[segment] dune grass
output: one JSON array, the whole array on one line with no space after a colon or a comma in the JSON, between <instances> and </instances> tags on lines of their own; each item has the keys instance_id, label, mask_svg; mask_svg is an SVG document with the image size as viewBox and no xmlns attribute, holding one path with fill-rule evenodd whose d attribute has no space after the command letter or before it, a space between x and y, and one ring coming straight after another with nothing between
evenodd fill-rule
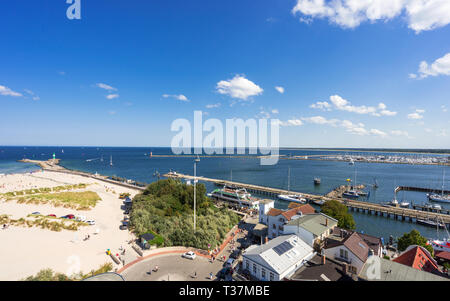
<instances>
[{"instance_id":1,"label":"dune grass","mask_svg":"<svg viewBox=\"0 0 450 301\"><path fill-rule=\"evenodd\" d=\"M55 272L51 269L44 269L40 271L34 276L30 276L22 280L25 281L79 281L100 274L104 273L109 272L113 269L112 263L105 263L96 270L92 270L90 273L84 274L80 272L78 275L74 275L70 277L64 274Z\"/></svg>"},{"instance_id":2,"label":"dune grass","mask_svg":"<svg viewBox=\"0 0 450 301\"><path fill-rule=\"evenodd\" d=\"M69 208L77 210L91 210L101 199L97 193L90 191L85 191L83 192L68 192L46 193L37 194L15 197L10 197L6 198L6 201L15 200L20 204L49 204L55 207L60 207Z\"/></svg>"},{"instance_id":3,"label":"dune grass","mask_svg":"<svg viewBox=\"0 0 450 301\"><path fill-rule=\"evenodd\" d=\"M68 220L59 218L51 217L40 215L30 215L26 217L32 217L35 219L31 219L21 218L16 220L12 219L7 215L0 215L0 225L7 224L14 226L26 227L30 228L35 227L39 227L42 229L47 229L52 231L59 232L63 230L76 231L83 226L88 226L88 224L81 222L73 220Z\"/></svg>"},{"instance_id":4,"label":"dune grass","mask_svg":"<svg viewBox=\"0 0 450 301\"><path fill-rule=\"evenodd\" d=\"M30 189L17 191L9 192L1 194L0 195L1 196L8 199L8 198L12 198L18 196L34 195L35 194L46 193L57 192L68 191L78 189L85 189L90 184L81 183L79 184L67 185L52 187L47 187Z\"/></svg>"}]
</instances>

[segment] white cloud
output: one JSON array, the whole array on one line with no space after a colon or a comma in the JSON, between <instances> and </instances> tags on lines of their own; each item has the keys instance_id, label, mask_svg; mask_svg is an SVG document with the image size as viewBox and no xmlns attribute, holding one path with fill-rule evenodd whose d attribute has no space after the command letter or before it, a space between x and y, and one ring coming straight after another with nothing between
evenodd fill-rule
<instances>
[{"instance_id":1,"label":"white cloud","mask_svg":"<svg viewBox=\"0 0 450 301\"><path fill-rule=\"evenodd\" d=\"M326 111L330 111L331 110L331 106L328 102L324 101L326 102L318 102L314 104L310 105L310 108L319 109Z\"/></svg>"},{"instance_id":2,"label":"white cloud","mask_svg":"<svg viewBox=\"0 0 450 301\"><path fill-rule=\"evenodd\" d=\"M0 95L5 96L19 97L24 96L20 93L16 92L5 86L0 85Z\"/></svg>"},{"instance_id":3,"label":"white cloud","mask_svg":"<svg viewBox=\"0 0 450 301\"><path fill-rule=\"evenodd\" d=\"M388 21L399 16L407 22L409 28L413 30L417 33L445 26L450 23L450 1L446 0L297 0L297 4L292 10L293 15L300 15L300 20L310 20L314 18L325 19L343 28L353 28L357 27L364 22Z\"/></svg>"},{"instance_id":4,"label":"white cloud","mask_svg":"<svg viewBox=\"0 0 450 301\"><path fill-rule=\"evenodd\" d=\"M226 81L223 80L217 83L216 90L221 94L227 95L231 97L243 100L247 100L250 96L256 96L262 94L264 90L253 82L240 75L236 75L234 78Z\"/></svg>"},{"instance_id":5,"label":"white cloud","mask_svg":"<svg viewBox=\"0 0 450 301\"><path fill-rule=\"evenodd\" d=\"M210 104L206 105L206 108L210 109L215 108L217 108L221 106L221 103L217 103L215 104Z\"/></svg>"},{"instance_id":6,"label":"white cloud","mask_svg":"<svg viewBox=\"0 0 450 301\"><path fill-rule=\"evenodd\" d=\"M99 88L109 91L117 91L117 89L109 85L102 83L98 83L95 85Z\"/></svg>"},{"instance_id":7,"label":"white cloud","mask_svg":"<svg viewBox=\"0 0 450 301\"><path fill-rule=\"evenodd\" d=\"M36 95L35 94L34 92L28 89L24 89L24 91L32 97L32 100L36 100L34 101L40 100L40 97Z\"/></svg>"},{"instance_id":8,"label":"white cloud","mask_svg":"<svg viewBox=\"0 0 450 301\"><path fill-rule=\"evenodd\" d=\"M279 114L279 113L278 109L272 109L271 112L273 114Z\"/></svg>"},{"instance_id":9,"label":"white cloud","mask_svg":"<svg viewBox=\"0 0 450 301\"><path fill-rule=\"evenodd\" d=\"M408 119L417 120L423 119L423 115L421 114L425 113L425 110L419 109L415 109L417 110L413 113L408 114L407 117Z\"/></svg>"},{"instance_id":10,"label":"white cloud","mask_svg":"<svg viewBox=\"0 0 450 301\"><path fill-rule=\"evenodd\" d=\"M105 97L110 100L114 99L119 98L119 94L110 94Z\"/></svg>"},{"instance_id":11,"label":"white cloud","mask_svg":"<svg viewBox=\"0 0 450 301\"><path fill-rule=\"evenodd\" d=\"M107 113L110 115L115 115L116 113L117 112L112 110Z\"/></svg>"},{"instance_id":12,"label":"white cloud","mask_svg":"<svg viewBox=\"0 0 450 301\"><path fill-rule=\"evenodd\" d=\"M388 137L388 134L382 131L377 129L373 129L367 130L363 123L354 123L348 120L331 119L327 119L322 116L315 116L311 117L301 118L305 122L314 124L323 125L328 125L328 126L344 128L348 132L352 134L364 136L369 135L377 136L383 138Z\"/></svg>"},{"instance_id":13,"label":"white cloud","mask_svg":"<svg viewBox=\"0 0 450 301\"><path fill-rule=\"evenodd\" d=\"M275 87L275 88L279 93L283 94L285 91L284 87L278 86Z\"/></svg>"},{"instance_id":14,"label":"white cloud","mask_svg":"<svg viewBox=\"0 0 450 301\"><path fill-rule=\"evenodd\" d=\"M411 138L408 132L407 131L397 130L394 130L390 131L390 134L394 136L403 136L409 138Z\"/></svg>"},{"instance_id":15,"label":"white cloud","mask_svg":"<svg viewBox=\"0 0 450 301\"><path fill-rule=\"evenodd\" d=\"M434 76L433 77L441 75L450 75L450 53L447 53L447 54L440 58L436 60L430 65L425 61L422 61L419 66L418 75L414 74L410 74L410 78L417 79L421 79L426 78L430 76Z\"/></svg>"},{"instance_id":16,"label":"white cloud","mask_svg":"<svg viewBox=\"0 0 450 301\"><path fill-rule=\"evenodd\" d=\"M331 111L333 108L337 110L350 112L360 114L369 114L375 116L395 116L398 112L389 111L384 103L380 103L377 107L361 105L363 106L354 106L347 100L338 95L331 95L330 100L331 104L327 102L317 102L311 105L310 104L310 108L319 109L326 111Z\"/></svg>"},{"instance_id":17,"label":"white cloud","mask_svg":"<svg viewBox=\"0 0 450 301\"><path fill-rule=\"evenodd\" d=\"M182 94L178 95L174 95L164 94L161 96L164 98L173 98L179 100L179 101L188 102L190 101L186 96Z\"/></svg>"},{"instance_id":18,"label":"white cloud","mask_svg":"<svg viewBox=\"0 0 450 301\"><path fill-rule=\"evenodd\" d=\"M441 106L442 112L446 113L448 110L446 106L444 105Z\"/></svg>"}]
</instances>

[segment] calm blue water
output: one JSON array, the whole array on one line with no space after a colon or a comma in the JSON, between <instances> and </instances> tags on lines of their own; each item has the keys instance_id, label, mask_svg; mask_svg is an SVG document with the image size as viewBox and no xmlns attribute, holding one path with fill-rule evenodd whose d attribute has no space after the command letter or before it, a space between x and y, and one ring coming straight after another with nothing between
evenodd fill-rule
<instances>
[{"instance_id":1,"label":"calm blue water","mask_svg":"<svg viewBox=\"0 0 450 301\"><path fill-rule=\"evenodd\" d=\"M378 203L392 200L394 188L399 185L425 187L440 189L442 185L442 175L445 167L447 176L445 186L450 189L450 168L441 166L392 164L358 163L352 166L345 162L302 160L280 160L278 164L273 166L261 166L259 159L243 158L202 158L197 167L197 175L228 180L232 177L234 181L287 189L288 183L288 168L291 168L291 190L324 195L334 188L345 183L348 178L355 179L358 184L372 185L375 178L380 186L377 190L369 188L370 194L366 201ZM132 148L58 147L0 147L0 173L9 173L26 172L39 169L32 165L14 162L23 158L42 160L50 159L54 152L61 161L62 166L71 169L111 176L117 176L148 183L158 180L154 175L156 171L163 174L172 170L182 173L193 174L193 158L150 158L148 154L171 154L170 148ZM363 214L353 213L357 224L357 230L387 239L389 235L398 236L415 228L428 237L437 237L436 230L418 225ZM417 203L427 202L425 193L409 192L399 192L397 199ZM303 155L326 154L336 154L336 152L307 150L281 150L280 154ZM323 183L318 187L313 185L313 177L320 177ZM278 201L276 207L285 208L287 203ZM213 184L205 183L209 191L213 189ZM111 155L113 160L113 167L109 165ZM441 204L444 208L449 205ZM440 236L444 235L441 230Z\"/></svg>"}]
</instances>

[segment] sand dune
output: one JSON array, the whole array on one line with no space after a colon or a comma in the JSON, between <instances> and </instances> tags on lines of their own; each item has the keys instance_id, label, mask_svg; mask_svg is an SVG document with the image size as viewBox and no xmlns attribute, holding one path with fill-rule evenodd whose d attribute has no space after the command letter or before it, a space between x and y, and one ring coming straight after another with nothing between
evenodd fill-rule
<instances>
[{"instance_id":1,"label":"sand dune","mask_svg":"<svg viewBox=\"0 0 450 301\"><path fill-rule=\"evenodd\" d=\"M61 173L43 171L30 174L20 174L0 176L0 193L23 190L33 188L53 187L57 186L82 183L91 184L85 190L96 192L101 198L96 207L89 211L80 211L47 205L35 205L19 204L14 201L0 201L0 215L7 214L17 219L37 211L44 215L53 214L60 216L71 214L79 214L96 221L96 225L83 227L77 231L66 231L56 232L45 229L16 227L12 226L4 230L0 228L0 280L18 280L35 274L42 269L49 268L61 273L70 274L80 270L85 273L97 268L107 262L114 262L104 253L108 248L117 253L120 246L127 246L127 241L133 238L131 233L119 229L123 216L122 201L118 197L121 192L129 192L133 196L138 192L130 189L89 178ZM134 255L132 249L127 247L127 257ZM82 240L89 234L91 238L86 241Z\"/></svg>"}]
</instances>

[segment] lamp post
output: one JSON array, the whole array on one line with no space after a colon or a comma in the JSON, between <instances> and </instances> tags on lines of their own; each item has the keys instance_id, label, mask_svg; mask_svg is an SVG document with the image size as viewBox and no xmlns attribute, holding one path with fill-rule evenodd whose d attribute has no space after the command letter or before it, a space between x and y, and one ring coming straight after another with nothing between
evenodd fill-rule
<instances>
[{"instance_id":1,"label":"lamp post","mask_svg":"<svg viewBox=\"0 0 450 301\"><path fill-rule=\"evenodd\" d=\"M200 160L198 156L197 157L194 161L194 234L196 231L196 166L199 161L200 163Z\"/></svg>"}]
</instances>

